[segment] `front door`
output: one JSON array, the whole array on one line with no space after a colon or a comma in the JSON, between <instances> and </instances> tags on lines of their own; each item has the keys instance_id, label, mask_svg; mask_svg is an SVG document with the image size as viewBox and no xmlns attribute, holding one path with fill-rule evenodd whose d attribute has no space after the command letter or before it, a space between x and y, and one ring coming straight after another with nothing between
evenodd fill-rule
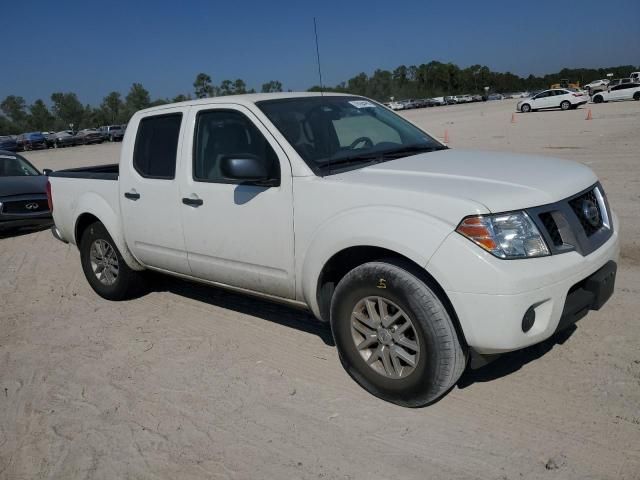
<instances>
[{"instance_id":1,"label":"front door","mask_svg":"<svg viewBox=\"0 0 640 480\"><path fill-rule=\"evenodd\" d=\"M184 151L185 177L181 181L182 217L190 267L195 277L287 298L294 298L293 208L291 168L286 155L269 132L248 108L233 104L216 104L192 108L190 113ZM276 186L266 186L248 183L240 184L226 178L220 167L222 157L247 158L258 157L265 163Z\"/></svg>"}]
</instances>

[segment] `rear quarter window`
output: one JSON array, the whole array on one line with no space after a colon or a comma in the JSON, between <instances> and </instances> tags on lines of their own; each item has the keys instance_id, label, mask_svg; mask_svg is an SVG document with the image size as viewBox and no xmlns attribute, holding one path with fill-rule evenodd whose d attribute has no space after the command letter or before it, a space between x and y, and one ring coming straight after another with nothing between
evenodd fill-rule
<instances>
[{"instance_id":1,"label":"rear quarter window","mask_svg":"<svg viewBox=\"0 0 640 480\"><path fill-rule=\"evenodd\" d=\"M134 168L142 177L149 178L170 180L175 178L176 159L179 135L182 118L181 113L145 117L140 121L136 138L133 159Z\"/></svg>"}]
</instances>

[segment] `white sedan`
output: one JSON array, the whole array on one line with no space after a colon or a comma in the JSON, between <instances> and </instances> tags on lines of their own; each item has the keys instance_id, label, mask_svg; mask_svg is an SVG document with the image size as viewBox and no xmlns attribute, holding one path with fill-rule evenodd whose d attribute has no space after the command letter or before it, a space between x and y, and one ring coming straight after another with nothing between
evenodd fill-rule
<instances>
[{"instance_id":1,"label":"white sedan","mask_svg":"<svg viewBox=\"0 0 640 480\"><path fill-rule=\"evenodd\" d=\"M585 92L577 90L561 89L550 89L538 93L528 98L521 100L517 105L517 110L521 112L525 113L542 109L559 108L563 110L568 110L587 103L589 98Z\"/></svg>"},{"instance_id":2,"label":"white sedan","mask_svg":"<svg viewBox=\"0 0 640 480\"><path fill-rule=\"evenodd\" d=\"M638 101L640 100L640 83L624 83L611 87L607 90L599 92L593 96L593 103L599 103L611 101L628 100L632 99Z\"/></svg>"}]
</instances>

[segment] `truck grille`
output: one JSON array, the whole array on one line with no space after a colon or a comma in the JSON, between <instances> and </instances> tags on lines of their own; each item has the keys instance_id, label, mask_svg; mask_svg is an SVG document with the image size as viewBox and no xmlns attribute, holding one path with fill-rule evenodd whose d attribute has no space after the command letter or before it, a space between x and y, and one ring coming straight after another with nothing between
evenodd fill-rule
<instances>
[{"instance_id":1,"label":"truck grille","mask_svg":"<svg viewBox=\"0 0 640 480\"><path fill-rule=\"evenodd\" d=\"M593 190L592 190L570 201L569 204L578 218L588 238L602 228L603 222L602 214L598 200Z\"/></svg>"},{"instance_id":2,"label":"truck grille","mask_svg":"<svg viewBox=\"0 0 640 480\"><path fill-rule=\"evenodd\" d=\"M552 212L545 212L539 215L539 217L542 222L552 241L554 245L558 246L562 246L564 242L562 238L557 225L551 213Z\"/></svg>"},{"instance_id":3,"label":"truck grille","mask_svg":"<svg viewBox=\"0 0 640 480\"><path fill-rule=\"evenodd\" d=\"M590 188L573 196L555 203L529 209L527 211L538 227L552 253L556 254L574 251L586 256L598 248L610 238L613 232L609 209L604 192L599 183Z\"/></svg>"},{"instance_id":4,"label":"truck grille","mask_svg":"<svg viewBox=\"0 0 640 480\"><path fill-rule=\"evenodd\" d=\"M10 215L37 214L48 212L48 204L46 199L41 199L37 200L26 200L3 202L1 213Z\"/></svg>"}]
</instances>

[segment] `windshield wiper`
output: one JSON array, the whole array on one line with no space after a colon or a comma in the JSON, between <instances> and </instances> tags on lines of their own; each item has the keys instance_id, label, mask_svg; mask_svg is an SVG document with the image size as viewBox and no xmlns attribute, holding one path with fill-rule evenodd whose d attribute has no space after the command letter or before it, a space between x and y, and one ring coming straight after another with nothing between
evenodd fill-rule
<instances>
[{"instance_id":1,"label":"windshield wiper","mask_svg":"<svg viewBox=\"0 0 640 480\"><path fill-rule=\"evenodd\" d=\"M403 157L416 153L422 153L448 149L448 147L443 146L409 145L397 149L377 151L368 151L361 154L338 159L330 161L321 165L321 169L327 169L331 172L337 169L343 168L355 164L366 163L366 166Z\"/></svg>"}]
</instances>

